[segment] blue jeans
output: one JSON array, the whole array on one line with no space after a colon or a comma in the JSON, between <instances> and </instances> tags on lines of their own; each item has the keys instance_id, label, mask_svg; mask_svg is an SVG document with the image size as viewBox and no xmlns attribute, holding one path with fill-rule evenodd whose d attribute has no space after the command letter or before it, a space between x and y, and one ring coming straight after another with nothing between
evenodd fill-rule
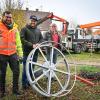
<instances>
[{"instance_id":1,"label":"blue jeans","mask_svg":"<svg viewBox=\"0 0 100 100\"><path fill-rule=\"evenodd\" d=\"M23 67L22 80L22 86L28 86L29 84L28 79L27 81L26 70L26 64L27 56L24 56L23 59ZM35 62L37 62L38 54L38 50L37 50L34 55L33 60ZM29 65L29 71L31 78L32 76L31 67Z\"/></svg>"}]
</instances>

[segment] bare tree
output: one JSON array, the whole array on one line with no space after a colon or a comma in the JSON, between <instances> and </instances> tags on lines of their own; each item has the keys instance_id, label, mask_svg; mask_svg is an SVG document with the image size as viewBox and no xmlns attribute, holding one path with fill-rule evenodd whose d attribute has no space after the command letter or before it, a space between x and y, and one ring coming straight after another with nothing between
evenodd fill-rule
<instances>
[{"instance_id":1,"label":"bare tree","mask_svg":"<svg viewBox=\"0 0 100 100\"><path fill-rule=\"evenodd\" d=\"M17 23L19 27L20 30L23 26L24 26L25 22L24 18L25 20L24 16L25 16L23 9L22 11L23 4L22 0L1 0L0 5L0 11L3 12L6 10L8 10L12 12L15 23Z\"/></svg>"},{"instance_id":2,"label":"bare tree","mask_svg":"<svg viewBox=\"0 0 100 100\"><path fill-rule=\"evenodd\" d=\"M23 5L22 0L1 0L0 6L1 4L2 10L1 8L2 11L16 9L20 9L18 10L22 9Z\"/></svg>"}]
</instances>

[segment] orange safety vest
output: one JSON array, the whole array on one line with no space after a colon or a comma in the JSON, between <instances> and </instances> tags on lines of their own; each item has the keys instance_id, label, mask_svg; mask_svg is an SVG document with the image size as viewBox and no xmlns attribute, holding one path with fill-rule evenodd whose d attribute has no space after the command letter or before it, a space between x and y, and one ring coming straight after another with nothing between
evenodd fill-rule
<instances>
[{"instance_id":1,"label":"orange safety vest","mask_svg":"<svg viewBox=\"0 0 100 100\"><path fill-rule=\"evenodd\" d=\"M15 39L16 35L13 29L11 30L9 30L1 21L0 23L0 54L7 55L11 55L15 53L16 53L16 37Z\"/></svg>"}]
</instances>

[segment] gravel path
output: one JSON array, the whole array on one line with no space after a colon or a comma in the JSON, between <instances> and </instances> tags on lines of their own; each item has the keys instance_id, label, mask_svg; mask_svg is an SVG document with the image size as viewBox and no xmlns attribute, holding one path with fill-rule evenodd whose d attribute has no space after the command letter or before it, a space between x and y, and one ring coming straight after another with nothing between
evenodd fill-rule
<instances>
[{"instance_id":1,"label":"gravel path","mask_svg":"<svg viewBox=\"0 0 100 100\"><path fill-rule=\"evenodd\" d=\"M100 62L87 61L75 61L75 64L78 65L88 65L93 66L100 67ZM73 63L69 61L69 64L73 64Z\"/></svg>"}]
</instances>

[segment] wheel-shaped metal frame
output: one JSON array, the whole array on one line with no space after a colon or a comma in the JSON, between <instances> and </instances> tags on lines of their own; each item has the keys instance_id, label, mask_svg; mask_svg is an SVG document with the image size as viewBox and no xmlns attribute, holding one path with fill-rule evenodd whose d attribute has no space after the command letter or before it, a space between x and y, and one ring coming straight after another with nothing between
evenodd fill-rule
<instances>
[{"instance_id":1,"label":"wheel-shaped metal frame","mask_svg":"<svg viewBox=\"0 0 100 100\"><path fill-rule=\"evenodd\" d=\"M26 64L26 72L28 80L33 89L37 91L40 94L48 97L55 96L55 97L59 96L63 96L70 92L74 85L76 80L76 66L75 68L75 72L73 73L70 72L70 67L66 58L63 53L59 49L54 46L54 44L56 44L60 45L60 47L65 49L66 48L61 45L61 44L53 42L54 41L49 42L45 42L41 43L41 44L31 51L27 59ZM37 50L39 51L41 55L41 59L45 59L44 60L41 64L41 62L38 63L38 59L37 62L34 62L33 59L34 55ZM52 78L55 78L57 82L55 84L58 82L59 86L60 89L54 92L51 91L51 87L53 82ZM47 87L46 85L47 89L46 90L42 88L41 84L37 82L40 80L44 78L45 77L46 77L48 81L47 82ZM53 55L55 50L57 51L60 57L56 64L53 63ZM51 53L50 54L50 61L47 60L47 58L42 49L45 48L45 50L49 48L50 48ZM35 73L39 71L41 68L43 71L43 73L37 77L35 77ZM59 73L59 76L62 76L62 74L65 76L63 80L64 81L63 85L62 83L58 76L57 76L58 74L56 73ZM63 63L64 68L65 66L64 70L62 70L58 69L58 65L61 63ZM70 83L71 77L72 76L74 77L73 81L74 80L71 87L69 88L68 88ZM33 66L34 65L39 67L38 69L34 69ZM32 77L30 74L30 67L31 69Z\"/></svg>"}]
</instances>

